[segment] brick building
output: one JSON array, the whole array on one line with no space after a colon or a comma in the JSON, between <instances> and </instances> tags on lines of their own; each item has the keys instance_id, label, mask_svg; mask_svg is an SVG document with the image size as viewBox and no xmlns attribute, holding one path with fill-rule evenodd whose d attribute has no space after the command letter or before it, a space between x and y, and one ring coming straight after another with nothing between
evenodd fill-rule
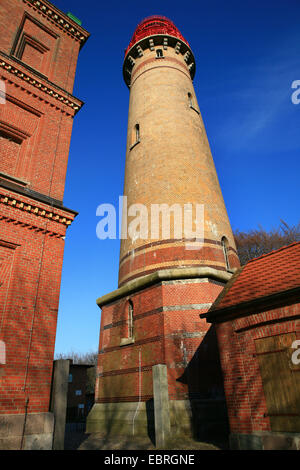
<instances>
[{"instance_id":1,"label":"brick building","mask_svg":"<svg viewBox=\"0 0 300 470\"><path fill-rule=\"evenodd\" d=\"M300 449L300 279L300 241L252 260L235 273L209 311L201 317L215 325L218 341L230 427L231 447L235 449Z\"/></svg>"},{"instance_id":2,"label":"brick building","mask_svg":"<svg viewBox=\"0 0 300 470\"><path fill-rule=\"evenodd\" d=\"M139 24L125 53L123 75L130 92L124 192L128 208L138 204L147 210L146 223L151 226L150 215L154 204L182 207L190 202L190 212L194 218L198 205L204 205L204 232L195 250L186 246L199 237L189 237L184 232L180 238L174 234L177 229L174 213L170 213L170 233L167 237L159 229L155 237L126 237L127 228L123 219L119 275L119 288L96 302L102 308L95 404L87 419L87 432L112 431L126 433L147 433L152 410L152 365L167 364L172 427L174 432L191 432L193 422L197 422L196 428L218 427L224 418L224 397L215 334L206 321L199 318L199 314L207 311L232 275L233 270L239 266L239 260L204 126L193 86L195 71L195 59L188 43L171 21L164 17L157 16L146 19Z\"/></svg>"},{"instance_id":3,"label":"brick building","mask_svg":"<svg viewBox=\"0 0 300 470\"><path fill-rule=\"evenodd\" d=\"M74 421L84 421L94 402L94 394L92 389L89 385L90 378L88 375L89 370L95 366L88 364L73 364L71 359L70 361L68 387L67 400L67 422Z\"/></svg>"},{"instance_id":4,"label":"brick building","mask_svg":"<svg viewBox=\"0 0 300 470\"><path fill-rule=\"evenodd\" d=\"M83 103L72 95L78 53L88 37L87 33L74 18L66 15L46 0L2 0L0 4L0 70L1 90L6 92L0 103L0 340L6 351L6 357L0 366L0 448L51 448L53 425L52 415L48 412L62 264L66 230L76 216L76 212L63 206L64 187L73 119Z\"/></svg>"}]
</instances>

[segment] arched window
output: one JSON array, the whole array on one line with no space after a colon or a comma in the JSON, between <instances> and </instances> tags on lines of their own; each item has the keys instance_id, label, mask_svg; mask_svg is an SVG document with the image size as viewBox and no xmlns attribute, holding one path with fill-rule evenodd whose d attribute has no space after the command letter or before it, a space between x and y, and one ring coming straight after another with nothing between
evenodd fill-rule
<instances>
[{"instance_id":1,"label":"arched window","mask_svg":"<svg viewBox=\"0 0 300 470\"><path fill-rule=\"evenodd\" d=\"M228 255L228 241L226 237L224 236L221 241L223 250L224 256L226 267L227 270L230 270L230 267Z\"/></svg>"},{"instance_id":2,"label":"arched window","mask_svg":"<svg viewBox=\"0 0 300 470\"><path fill-rule=\"evenodd\" d=\"M134 323L133 308L134 310L133 304L131 300L128 300L125 305L124 316L124 323L123 321L124 326L122 328L122 332L124 336L122 337L120 342L120 346L125 346L134 343Z\"/></svg>"},{"instance_id":3,"label":"arched window","mask_svg":"<svg viewBox=\"0 0 300 470\"><path fill-rule=\"evenodd\" d=\"M163 56L163 50L161 49L157 49L156 52L156 57L158 58L162 58Z\"/></svg>"}]
</instances>

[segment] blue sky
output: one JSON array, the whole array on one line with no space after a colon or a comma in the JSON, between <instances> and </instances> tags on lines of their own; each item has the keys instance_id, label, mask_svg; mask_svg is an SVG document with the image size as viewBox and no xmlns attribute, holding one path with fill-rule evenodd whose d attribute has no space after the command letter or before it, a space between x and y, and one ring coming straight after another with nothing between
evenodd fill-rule
<instances>
[{"instance_id":1,"label":"blue sky","mask_svg":"<svg viewBox=\"0 0 300 470\"><path fill-rule=\"evenodd\" d=\"M56 341L56 353L97 351L100 325L100 310L95 303L96 298L117 288L119 240L99 240L96 236L96 207L104 202L116 205L123 190L129 92L121 77L124 52L138 23L146 16L158 14L170 17L190 44L196 59L195 89L207 132L232 228L246 231L261 225L268 230L279 225L281 218L291 225L299 223L300 105L291 104L292 82L300 79L299 29L300 7L298 0L278 1L270 0L216 1L188 0L184 2L175 0L144 2L137 1L55 0L55 5L66 13L70 11L82 20L83 25L92 35L79 54L74 94L86 103L75 119L71 143L64 201L65 205L79 212L79 216L67 231Z\"/></svg>"}]
</instances>

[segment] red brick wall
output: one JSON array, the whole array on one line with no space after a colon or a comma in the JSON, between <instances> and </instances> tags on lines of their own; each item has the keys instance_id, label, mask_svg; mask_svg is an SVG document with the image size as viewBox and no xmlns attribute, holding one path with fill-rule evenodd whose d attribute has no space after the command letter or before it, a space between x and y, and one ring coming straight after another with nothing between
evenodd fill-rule
<instances>
[{"instance_id":1,"label":"red brick wall","mask_svg":"<svg viewBox=\"0 0 300 470\"><path fill-rule=\"evenodd\" d=\"M0 117L2 132L8 137L13 136L20 139L20 143L21 151L14 157L14 161L8 162L8 155L11 151L12 142L1 148L0 171L20 178L30 183L30 188L59 200L63 199L68 156L73 120L72 115L43 102L44 94L35 92L35 97L23 90L22 78L14 77L14 82L10 83L10 74L5 69L0 75L0 79L5 80L7 97L6 104L0 106Z\"/></svg>"},{"instance_id":2,"label":"red brick wall","mask_svg":"<svg viewBox=\"0 0 300 470\"><path fill-rule=\"evenodd\" d=\"M1 41L1 51L8 55L12 52L19 58L33 67L38 64L35 61L36 51L31 57L25 52L26 56L24 59L19 52L19 47L24 33L33 38L37 43L49 49L49 50L40 56L48 55L48 66L37 70L46 75L48 79L67 91L72 94L78 54L80 46L80 42L64 32L55 22L50 20L48 15L32 5L30 1L16 0L2 0L0 7Z\"/></svg>"},{"instance_id":3,"label":"red brick wall","mask_svg":"<svg viewBox=\"0 0 300 470\"><path fill-rule=\"evenodd\" d=\"M205 240L202 247L196 250L187 250L185 246L178 246L178 240L169 240L150 243L141 249L137 248L134 252L129 253L121 258L120 262L119 275L120 280L123 279L119 284L120 287L132 279L149 274L158 270L158 265L166 269L175 268L177 260L181 260L185 267L209 267L223 271L226 271L224 259L224 253L220 242L209 240ZM237 253L234 248L230 248L228 256L231 269L238 268L240 265ZM156 245L155 251L151 248ZM212 242L212 246L208 245ZM145 250L146 247L149 251Z\"/></svg>"},{"instance_id":4,"label":"red brick wall","mask_svg":"<svg viewBox=\"0 0 300 470\"><path fill-rule=\"evenodd\" d=\"M270 419L264 416L267 411L258 359L255 354L255 339L262 338L292 332L300 332L300 324L298 319L300 311L300 304L297 304L264 312L247 315L235 320L216 324L216 329L219 347L229 419L231 432L248 434L258 431L270 431Z\"/></svg>"},{"instance_id":5,"label":"red brick wall","mask_svg":"<svg viewBox=\"0 0 300 470\"><path fill-rule=\"evenodd\" d=\"M16 209L1 205L0 228L1 237L0 244L0 255L3 263L0 282L4 284L0 287L1 297L0 319L1 325L1 339L6 345L6 365L2 366L2 374L0 380L0 413L15 413L24 412L25 397L30 396L28 412L48 411L57 317L62 263L63 257L65 227L57 227L55 232L44 233L42 229L53 230L53 223L42 220L32 214L24 214ZM17 219L2 217L9 215Z\"/></svg>"},{"instance_id":6,"label":"red brick wall","mask_svg":"<svg viewBox=\"0 0 300 470\"><path fill-rule=\"evenodd\" d=\"M223 287L217 282L199 279L195 282L191 280L161 283L134 294L130 297L133 306L134 328L134 343L123 346L119 345L126 331L128 297L121 299L112 304L102 307L100 338L96 388L96 402L138 401L139 397L139 358L141 358L141 399L145 401L152 398L152 366L156 364L168 364L169 391L170 399L207 398L223 391L216 340L213 330L207 322L199 319L199 314L206 312Z\"/></svg>"},{"instance_id":7,"label":"red brick wall","mask_svg":"<svg viewBox=\"0 0 300 470\"><path fill-rule=\"evenodd\" d=\"M29 397L28 412L48 412L60 289L61 273L66 229L75 217L73 212L63 208L62 204L69 148L74 115L81 105L80 101L71 95L80 43L73 30L72 22L66 17L63 24L55 16L62 14L56 9L39 2L39 6L33 6L30 0L3 0L0 4L0 78L6 85L6 104L0 104L0 144L0 176L0 340L6 344L6 364L0 367L0 414L23 413ZM54 199L41 203L44 195ZM19 178L23 181L16 184Z\"/></svg>"},{"instance_id":8,"label":"red brick wall","mask_svg":"<svg viewBox=\"0 0 300 470\"><path fill-rule=\"evenodd\" d=\"M1 132L0 133L1 159L1 166L2 170L6 173L13 174L15 173L15 168L18 158L20 151L20 146L21 142L14 140L8 135Z\"/></svg>"}]
</instances>

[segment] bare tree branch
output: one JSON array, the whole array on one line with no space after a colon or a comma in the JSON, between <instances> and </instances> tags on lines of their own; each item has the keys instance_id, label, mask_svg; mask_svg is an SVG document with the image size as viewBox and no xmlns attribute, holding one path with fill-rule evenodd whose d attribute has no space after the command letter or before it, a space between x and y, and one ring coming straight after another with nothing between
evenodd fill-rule
<instances>
[{"instance_id":1,"label":"bare tree branch","mask_svg":"<svg viewBox=\"0 0 300 470\"><path fill-rule=\"evenodd\" d=\"M237 229L234 233L234 236L241 264L242 266L252 259L295 242L300 241L300 224L291 227L283 220L281 220L279 227L268 232L261 226L258 226L258 229L247 232L241 232Z\"/></svg>"}]
</instances>

